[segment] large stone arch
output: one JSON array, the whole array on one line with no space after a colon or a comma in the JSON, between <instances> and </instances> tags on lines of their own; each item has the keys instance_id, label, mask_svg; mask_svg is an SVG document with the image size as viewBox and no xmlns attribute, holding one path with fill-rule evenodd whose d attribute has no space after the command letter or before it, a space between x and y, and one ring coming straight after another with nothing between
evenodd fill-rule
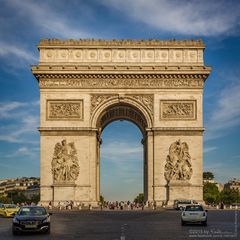
<instances>
[{"instance_id":1,"label":"large stone arch","mask_svg":"<svg viewBox=\"0 0 240 240\"><path fill-rule=\"evenodd\" d=\"M143 168L144 177L143 182L145 199L147 202L149 193L148 188L149 188L148 183L148 132L152 126L152 122L151 111L147 110L144 105L135 100L128 97L123 97L123 95L121 99L115 96L105 101L98 107L93 115L92 122L92 126L98 128L97 143L97 196L101 197L100 196L100 146L102 142L101 135L105 127L112 122L118 120L127 120L135 124L139 128L142 133L143 155L143 162L144 170Z\"/></svg>"},{"instance_id":2,"label":"large stone arch","mask_svg":"<svg viewBox=\"0 0 240 240\"><path fill-rule=\"evenodd\" d=\"M102 114L110 108L114 107L115 106L128 106L139 113L144 120L145 122L145 128L151 128L153 123L153 107L147 107L149 106L153 106L153 96L151 95L145 96L137 95L127 96L123 95L121 96L117 95L113 96L109 95L101 95L97 94L99 95L91 95L92 99L93 99L99 98L103 100L98 101L98 104L94 105L94 107L91 120L91 126L97 128L98 128L102 126L99 126L99 118L100 120ZM130 117L126 116L126 119L135 123L139 127L142 132L144 131L143 127L136 123L136 121ZM145 104L144 106L144 101L141 99L145 97L146 98L145 102L148 102L148 106ZM93 100L92 100L92 104L93 104Z\"/></svg>"},{"instance_id":3,"label":"large stone arch","mask_svg":"<svg viewBox=\"0 0 240 240\"><path fill-rule=\"evenodd\" d=\"M32 71L39 83L40 93L40 166L41 188L41 203L46 206L50 201L54 204L68 200L72 200L76 203L81 202L87 204L97 205L99 198L99 148L101 132L105 125L114 120L122 118L132 121L139 126L143 133L145 146L144 157L145 164L144 173L146 177L144 187L145 199L151 202L155 201L159 205L167 203L171 205L175 199L194 199L200 202L203 200L202 189L202 145L203 133L202 106L204 83L212 69L204 65L203 54L205 46L201 40L166 41L156 40L114 40L110 41L102 40L67 40L47 39L40 41L38 47L40 51L40 60L38 65L32 67Z\"/></svg>"}]
</instances>

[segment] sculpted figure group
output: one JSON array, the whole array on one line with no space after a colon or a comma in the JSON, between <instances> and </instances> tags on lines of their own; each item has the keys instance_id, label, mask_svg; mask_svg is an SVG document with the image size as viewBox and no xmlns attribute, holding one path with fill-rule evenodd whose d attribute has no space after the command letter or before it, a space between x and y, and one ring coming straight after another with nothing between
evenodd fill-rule
<instances>
[{"instance_id":1,"label":"sculpted figure group","mask_svg":"<svg viewBox=\"0 0 240 240\"><path fill-rule=\"evenodd\" d=\"M189 148L187 143L185 142L181 142L181 140L175 141L177 142L172 143L169 149L169 155L167 156L165 168L165 177L167 181L174 180L188 180L191 178L192 174L192 170L191 157L189 153Z\"/></svg>"},{"instance_id":2,"label":"sculpted figure group","mask_svg":"<svg viewBox=\"0 0 240 240\"><path fill-rule=\"evenodd\" d=\"M55 183L70 182L74 182L77 178L79 174L79 167L76 148L73 142L69 143L65 140L64 139L61 143L57 143L55 146L54 153L52 161L52 170L53 178Z\"/></svg>"}]
</instances>

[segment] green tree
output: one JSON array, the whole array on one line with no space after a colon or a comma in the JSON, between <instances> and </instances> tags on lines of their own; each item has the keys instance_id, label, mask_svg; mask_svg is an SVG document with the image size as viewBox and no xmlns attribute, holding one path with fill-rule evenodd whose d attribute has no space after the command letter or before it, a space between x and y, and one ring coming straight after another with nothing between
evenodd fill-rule
<instances>
[{"instance_id":1,"label":"green tree","mask_svg":"<svg viewBox=\"0 0 240 240\"><path fill-rule=\"evenodd\" d=\"M220 200L225 204L227 204L240 203L240 195L239 191L231 189L225 188L220 194Z\"/></svg>"},{"instance_id":2,"label":"green tree","mask_svg":"<svg viewBox=\"0 0 240 240\"><path fill-rule=\"evenodd\" d=\"M1 197L0 195L0 203L5 203L3 204L10 203L10 199L7 197L2 195Z\"/></svg>"},{"instance_id":3,"label":"green tree","mask_svg":"<svg viewBox=\"0 0 240 240\"><path fill-rule=\"evenodd\" d=\"M101 194L100 196L100 201L103 205L104 201L104 198Z\"/></svg>"},{"instance_id":4,"label":"green tree","mask_svg":"<svg viewBox=\"0 0 240 240\"><path fill-rule=\"evenodd\" d=\"M207 182L207 183L204 184L203 189L203 198L205 202L209 204L218 203L219 201L219 197L220 197L218 188L217 188L216 184Z\"/></svg>"},{"instance_id":5,"label":"green tree","mask_svg":"<svg viewBox=\"0 0 240 240\"><path fill-rule=\"evenodd\" d=\"M206 180L213 180L214 178L214 174L211 172L203 172L203 179Z\"/></svg>"},{"instance_id":6,"label":"green tree","mask_svg":"<svg viewBox=\"0 0 240 240\"><path fill-rule=\"evenodd\" d=\"M144 202L144 194L143 193L139 193L139 194L134 200L135 203L140 203L140 204Z\"/></svg>"},{"instance_id":7,"label":"green tree","mask_svg":"<svg viewBox=\"0 0 240 240\"><path fill-rule=\"evenodd\" d=\"M40 194L39 194L32 196L32 198L30 200L30 201L35 203L36 205L40 200Z\"/></svg>"},{"instance_id":8,"label":"green tree","mask_svg":"<svg viewBox=\"0 0 240 240\"><path fill-rule=\"evenodd\" d=\"M8 197L10 200L12 202L16 204L17 203L26 202L30 200L26 198L25 195L24 196L22 192L12 191L10 192L8 192Z\"/></svg>"}]
</instances>

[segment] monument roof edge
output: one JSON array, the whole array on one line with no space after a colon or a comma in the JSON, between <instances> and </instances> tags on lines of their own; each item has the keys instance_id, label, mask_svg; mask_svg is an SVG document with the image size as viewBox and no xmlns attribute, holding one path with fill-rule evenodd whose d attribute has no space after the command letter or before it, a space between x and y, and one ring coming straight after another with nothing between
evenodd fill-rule
<instances>
[{"instance_id":1,"label":"monument roof edge","mask_svg":"<svg viewBox=\"0 0 240 240\"><path fill-rule=\"evenodd\" d=\"M175 40L177 39L165 40L155 39L143 40L121 39L123 40L117 39L108 40L102 39L77 39L79 40L71 39L64 40L58 39L41 39L38 45L38 48L47 47L79 47L77 46L85 47L89 47L87 46L94 47L174 47L188 47L205 48L205 44L203 43L202 39L198 39L194 40L195 39L187 40Z\"/></svg>"}]
</instances>

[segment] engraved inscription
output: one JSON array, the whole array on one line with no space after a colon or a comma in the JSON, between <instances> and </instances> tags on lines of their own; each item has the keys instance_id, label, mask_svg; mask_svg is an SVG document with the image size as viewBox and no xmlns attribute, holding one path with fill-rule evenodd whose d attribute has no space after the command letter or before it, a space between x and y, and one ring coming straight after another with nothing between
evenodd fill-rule
<instances>
[{"instance_id":1,"label":"engraved inscription","mask_svg":"<svg viewBox=\"0 0 240 240\"><path fill-rule=\"evenodd\" d=\"M167 100L169 101L162 100L160 105L161 107L161 111L160 117L161 119L176 120L195 120L196 118L196 101L192 100Z\"/></svg>"},{"instance_id":2,"label":"engraved inscription","mask_svg":"<svg viewBox=\"0 0 240 240\"><path fill-rule=\"evenodd\" d=\"M47 103L47 119L50 120L83 120L83 101L81 100L48 100Z\"/></svg>"}]
</instances>

